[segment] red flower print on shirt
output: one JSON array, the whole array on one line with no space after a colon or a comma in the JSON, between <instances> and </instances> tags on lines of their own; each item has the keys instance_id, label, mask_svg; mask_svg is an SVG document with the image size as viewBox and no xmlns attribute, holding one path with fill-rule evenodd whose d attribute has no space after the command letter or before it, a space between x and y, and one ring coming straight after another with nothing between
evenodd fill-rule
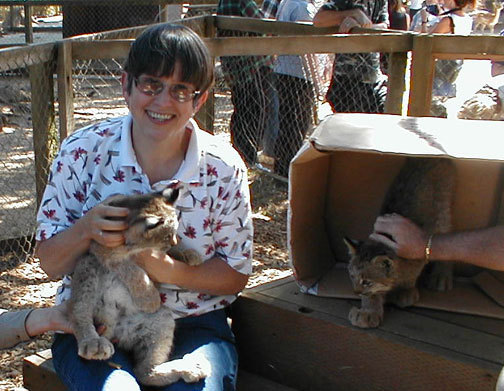
<instances>
[{"instance_id":1,"label":"red flower print on shirt","mask_svg":"<svg viewBox=\"0 0 504 391\"><path fill-rule=\"evenodd\" d=\"M213 245L209 245L204 247L208 247L207 248L205 252L205 255L209 255L213 253L215 250Z\"/></svg>"},{"instance_id":2,"label":"red flower print on shirt","mask_svg":"<svg viewBox=\"0 0 504 391\"><path fill-rule=\"evenodd\" d=\"M207 164L207 175L211 176L218 177L218 173L216 167L215 167L211 165Z\"/></svg>"},{"instance_id":3,"label":"red flower print on shirt","mask_svg":"<svg viewBox=\"0 0 504 391\"><path fill-rule=\"evenodd\" d=\"M51 210L47 210L43 211L43 214L48 218L52 220L55 220L56 211L53 209L49 209Z\"/></svg>"},{"instance_id":4,"label":"red flower print on shirt","mask_svg":"<svg viewBox=\"0 0 504 391\"><path fill-rule=\"evenodd\" d=\"M228 246L228 243L227 243L223 240L219 241L216 241L215 243L215 247L218 248L223 248Z\"/></svg>"},{"instance_id":5,"label":"red flower print on shirt","mask_svg":"<svg viewBox=\"0 0 504 391\"><path fill-rule=\"evenodd\" d=\"M205 218L207 219L204 219L203 225L203 229L206 230L213 225L213 219L209 218Z\"/></svg>"},{"instance_id":6,"label":"red flower print on shirt","mask_svg":"<svg viewBox=\"0 0 504 391\"><path fill-rule=\"evenodd\" d=\"M160 293L161 304L162 303L164 304L166 302L167 298L166 294L164 293Z\"/></svg>"},{"instance_id":7,"label":"red flower print on shirt","mask_svg":"<svg viewBox=\"0 0 504 391\"><path fill-rule=\"evenodd\" d=\"M125 178L125 173L121 170L117 170L116 174L112 178L118 182L124 182Z\"/></svg>"},{"instance_id":8,"label":"red flower print on shirt","mask_svg":"<svg viewBox=\"0 0 504 391\"><path fill-rule=\"evenodd\" d=\"M76 199L81 203L83 203L85 199L84 194L82 192L78 191L76 191L73 195L75 199Z\"/></svg>"},{"instance_id":9,"label":"red flower print on shirt","mask_svg":"<svg viewBox=\"0 0 504 391\"><path fill-rule=\"evenodd\" d=\"M205 208L208 202L208 200L206 197L200 201L200 206L203 210Z\"/></svg>"},{"instance_id":10,"label":"red flower print on shirt","mask_svg":"<svg viewBox=\"0 0 504 391\"><path fill-rule=\"evenodd\" d=\"M221 185L219 188L217 197L220 198L224 192L224 189Z\"/></svg>"},{"instance_id":11,"label":"red flower print on shirt","mask_svg":"<svg viewBox=\"0 0 504 391\"><path fill-rule=\"evenodd\" d=\"M242 195L240 191L241 190L238 190L235 195L235 199L238 199L242 197Z\"/></svg>"},{"instance_id":12,"label":"red flower print on shirt","mask_svg":"<svg viewBox=\"0 0 504 391\"><path fill-rule=\"evenodd\" d=\"M60 161L58 161L57 164L56 170L59 174L61 172L63 167L63 163Z\"/></svg>"},{"instance_id":13,"label":"red flower print on shirt","mask_svg":"<svg viewBox=\"0 0 504 391\"><path fill-rule=\"evenodd\" d=\"M87 154L87 151L80 147L79 148L72 150L71 153L73 154L74 160L75 161L77 161L82 155Z\"/></svg>"},{"instance_id":14,"label":"red flower print on shirt","mask_svg":"<svg viewBox=\"0 0 504 391\"><path fill-rule=\"evenodd\" d=\"M101 161L101 156L100 154L96 156L93 161L94 161L95 164L99 164Z\"/></svg>"},{"instance_id":15,"label":"red flower print on shirt","mask_svg":"<svg viewBox=\"0 0 504 391\"><path fill-rule=\"evenodd\" d=\"M192 302L191 301L187 303L186 306L187 309L198 309L199 307L198 303Z\"/></svg>"},{"instance_id":16,"label":"red flower print on shirt","mask_svg":"<svg viewBox=\"0 0 504 391\"><path fill-rule=\"evenodd\" d=\"M46 232L45 230L41 230L40 234L40 238L41 240L45 240L47 239Z\"/></svg>"},{"instance_id":17,"label":"red flower print on shirt","mask_svg":"<svg viewBox=\"0 0 504 391\"><path fill-rule=\"evenodd\" d=\"M194 227L190 226L188 226L184 232L184 235L192 239L196 238L196 229Z\"/></svg>"},{"instance_id":18,"label":"red flower print on shirt","mask_svg":"<svg viewBox=\"0 0 504 391\"><path fill-rule=\"evenodd\" d=\"M215 232L219 232L223 227L222 221L220 220L218 220L215 224L214 228Z\"/></svg>"},{"instance_id":19,"label":"red flower print on shirt","mask_svg":"<svg viewBox=\"0 0 504 391\"><path fill-rule=\"evenodd\" d=\"M224 299L222 300L218 303L224 306L228 306L230 304L229 301L228 301Z\"/></svg>"}]
</instances>

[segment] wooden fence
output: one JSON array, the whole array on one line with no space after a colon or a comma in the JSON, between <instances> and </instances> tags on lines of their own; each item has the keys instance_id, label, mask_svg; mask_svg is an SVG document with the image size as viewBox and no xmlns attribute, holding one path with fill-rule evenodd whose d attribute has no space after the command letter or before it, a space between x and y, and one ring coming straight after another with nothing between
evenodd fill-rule
<instances>
[{"instance_id":1,"label":"wooden fence","mask_svg":"<svg viewBox=\"0 0 504 391\"><path fill-rule=\"evenodd\" d=\"M192 28L203 37L213 56L246 55L272 55L289 54L383 52L391 53L386 113L398 114L403 112L402 104L406 80L410 81L407 114L414 116L429 116L435 59L491 59L504 60L504 37L494 36L474 36L430 35L388 30L353 29L352 34L336 34L335 28L317 28L307 23L292 23L232 17L203 16L185 19L180 22ZM37 198L39 201L44 188L49 162L48 135L58 127L61 140L73 130L72 60L108 59L125 57L132 41L145 27L127 29L66 39L52 43L0 50L0 72L23 67L28 68L32 85L32 116L36 167L37 173L36 178ZM259 32L266 36L217 38L216 29L224 29ZM213 128L213 100L209 99L206 105L205 116L199 119L208 130ZM411 52L410 78L406 78L408 52ZM55 123L55 101L58 101L59 125ZM54 79L57 83L57 96L53 96Z\"/></svg>"}]
</instances>

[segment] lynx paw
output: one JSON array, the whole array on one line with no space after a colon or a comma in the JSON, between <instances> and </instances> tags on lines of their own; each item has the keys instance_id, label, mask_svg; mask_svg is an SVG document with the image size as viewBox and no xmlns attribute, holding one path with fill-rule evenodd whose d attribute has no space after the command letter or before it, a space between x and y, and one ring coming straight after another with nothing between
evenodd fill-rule
<instances>
[{"instance_id":1,"label":"lynx paw","mask_svg":"<svg viewBox=\"0 0 504 391\"><path fill-rule=\"evenodd\" d=\"M393 302L398 306L402 308L408 307L414 305L419 299L420 298L418 289L414 288L412 289L403 290L399 292L398 292L394 298L393 297Z\"/></svg>"},{"instance_id":2,"label":"lynx paw","mask_svg":"<svg viewBox=\"0 0 504 391\"><path fill-rule=\"evenodd\" d=\"M379 313L361 309L356 307L353 307L350 312L348 317L352 325L357 327L364 328L375 328L379 326L383 318L383 315Z\"/></svg>"},{"instance_id":3,"label":"lynx paw","mask_svg":"<svg viewBox=\"0 0 504 391\"><path fill-rule=\"evenodd\" d=\"M211 375L211 365L207 358L203 354L194 353L192 354L188 354L183 357L182 360L184 367L186 367L186 371L181 372L181 376L185 382L190 383L196 382L207 377Z\"/></svg>"},{"instance_id":4,"label":"lynx paw","mask_svg":"<svg viewBox=\"0 0 504 391\"><path fill-rule=\"evenodd\" d=\"M83 340L78 344L78 353L80 357L90 360L105 360L111 357L114 353L114 347L112 343L107 339L103 337L98 337L100 338L95 338Z\"/></svg>"},{"instance_id":5,"label":"lynx paw","mask_svg":"<svg viewBox=\"0 0 504 391\"><path fill-rule=\"evenodd\" d=\"M156 366L147 376L140 376L139 378L142 384L152 386L165 386L176 382L181 379L188 383L195 383L211 375L211 367L210 363L203 355L197 354L189 354L180 359L169 361Z\"/></svg>"},{"instance_id":6,"label":"lynx paw","mask_svg":"<svg viewBox=\"0 0 504 391\"><path fill-rule=\"evenodd\" d=\"M195 266L200 264L203 262L200 254L196 251L192 249L187 249L183 251L184 262L191 266Z\"/></svg>"}]
</instances>

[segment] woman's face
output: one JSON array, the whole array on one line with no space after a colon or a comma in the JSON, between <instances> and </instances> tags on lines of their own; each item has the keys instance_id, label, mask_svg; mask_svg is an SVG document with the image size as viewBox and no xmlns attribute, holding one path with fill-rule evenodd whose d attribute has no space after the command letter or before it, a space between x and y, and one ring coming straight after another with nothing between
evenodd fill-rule
<instances>
[{"instance_id":1,"label":"woman's face","mask_svg":"<svg viewBox=\"0 0 504 391\"><path fill-rule=\"evenodd\" d=\"M193 91L195 90L193 85L181 81L181 70L179 62L175 67L173 75L169 77L157 77L149 75L142 75L157 79L164 84L164 89L159 93L155 95L148 95L141 91L134 82L129 93L126 87L127 82L126 75L123 76L123 93L133 118L133 133L139 137L146 137L156 141L161 142L175 133L179 133L184 131L188 121L199 108L205 99L201 96L195 107L192 99L185 102L180 102L176 100L170 94L168 90L172 85L184 86Z\"/></svg>"}]
</instances>

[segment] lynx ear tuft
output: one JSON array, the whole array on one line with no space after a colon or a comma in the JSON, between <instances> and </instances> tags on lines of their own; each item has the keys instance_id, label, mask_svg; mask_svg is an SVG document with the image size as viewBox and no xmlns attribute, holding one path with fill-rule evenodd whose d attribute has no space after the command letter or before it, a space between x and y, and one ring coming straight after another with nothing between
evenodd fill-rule
<instances>
[{"instance_id":1,"label":"lynx ear tuft","mask_svg":"<svg viewBox=\"0 0 504 391\"><path fill-rule=\"evenodd\" d=\"M163 190L162 194L165 199L165 202L172 204L178 199L179 193L179 189L174 189L168 188L164 190Z\"/></svg>"},{"instance_id":2,"label":"lynx ear tuft","mask_svg":"<svg viewBox=\"0 0 504 391\"><path fill-rule=\"evenodd\" d=\"M349 253L350 256L354 256L356 254L357 250L361 243L360 241L348 238L349 237L344 237L343 240L346 245L348 249Z\"/></svg>"}]
</instances>

